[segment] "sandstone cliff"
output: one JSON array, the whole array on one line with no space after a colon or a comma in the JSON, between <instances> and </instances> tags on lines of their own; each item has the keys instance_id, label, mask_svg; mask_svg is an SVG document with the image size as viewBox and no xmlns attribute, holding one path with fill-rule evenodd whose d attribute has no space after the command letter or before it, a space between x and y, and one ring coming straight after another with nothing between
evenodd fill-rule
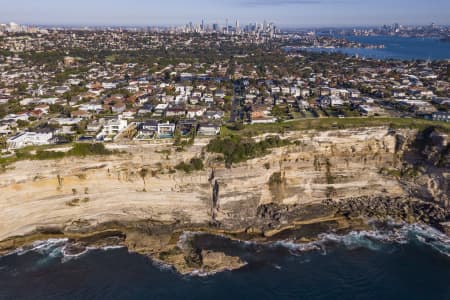
<instances>
[{"instance_id":1,"label":"sandstone cliff","mask_svg":"<svg viewBox=\"0 0 450 300\"><path fill-rule=\"evenodd\" d=\"M0 249L9 249L25 244L33 239L52 236L68 236L87 245L93 234L103 233L95 242L109 238L113 244L124 244L132 250L157 256L163 252L174 254L164 256L164 261L169 262L181 254L173 250L183 230L205 230L245 239L280 238L294 237L300 240L310 238L321 231L330 229L337 230L364 225L358 216L383 217L382 209L389 211L391 205L397 213L387 213L383 215L404 220L445 222L448 218L447 210L449 190L448 155L448 136L437 131L418 134L413 130L391 130L386 127L322 132L290 132L282 137L296 142L292 145L272 150L271 154L227 168L204 149L209 140L200 139L186 152L174 152L171 146L157 145L129 145L115 146L126 153L111 157L50 161L17 162L0 175ZM174 170L175 164L198 156L205 161L205 170L188 174ZM222 256L205 252L204 257ZM422 200L427 201L426 208L421 208ZM16 238L34 233L34 237Z\"/></svg>"}]
</instances>

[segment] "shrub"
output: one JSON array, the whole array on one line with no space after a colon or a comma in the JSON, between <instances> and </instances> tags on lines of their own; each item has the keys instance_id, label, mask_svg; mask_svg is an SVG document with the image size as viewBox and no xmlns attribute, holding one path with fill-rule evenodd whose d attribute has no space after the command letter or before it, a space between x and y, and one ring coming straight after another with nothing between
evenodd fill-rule
<instances>
[{"instance_id":1,"label":"shrub","mask_svg":"<svg viewBox=\"0 0 450 300\"><path fill-rule=\"evenodd\" d=\"M291 143L289 140L283 140L278 136L269 136L264 141L256 142L250 138L243 138L239 136L229 136L224 138L218 138L211 140L207 147L207 151L213 153L218 153L223 154L226 166L230 167L234 163L238 163L268 154L268 149L285 146Z\"/></svg>"},{"instance_id":2,"label":"shrub","mask_svg":"<svg viewBox=\"0 0 450 300\"><path fill-rule=\"evenodd\" d=\"M113 153L113 152L105 148L104 144L100 143L86 144L82 144L78 143L73 145L73 147L68 153L69 156L78 156L99 155L109 155Z\"/></svg>"},{"instance_id":3,"label":"shrub","mask_svg":"<svg viewBox=\"0 0 450 300\"><path fill-rule=\"evenodd\" d=\"M59 159L64 157L66 153L62 152L50 151L44 151L40 150L38 151L37 151L35 156L32 158L39 160L44 160Z\"/></svg>"},{"instance_id":4,"label":"shrub","mask_svg":"<svg viewBox=\"0 0 450 300\"><path fill-rule=\"evenodd\" d=\"M204 167L203 161L199 158L192 158L190 162L191 166L195 169L193 170L202 170Z\"/></svg>"},{"instance_id":5,"label":"shrub","mask_svg":"<svg viewBox=\"0 0 450 300\"><path fill-rule=\"evenodd\" d=\"M199 158L192 158L189 163L183 162L182 162L175 166L175 169L179 171L183 171L186 173L190 173L194 171L196 171L203 170L204 166L203 161Z\"/></svg>"}]
</instances>

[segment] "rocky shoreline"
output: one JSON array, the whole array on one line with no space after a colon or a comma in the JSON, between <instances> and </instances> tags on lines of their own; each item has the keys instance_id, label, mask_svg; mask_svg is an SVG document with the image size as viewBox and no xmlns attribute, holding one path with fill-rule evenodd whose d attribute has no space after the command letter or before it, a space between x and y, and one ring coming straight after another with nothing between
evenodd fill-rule
<instances>
[{"instance_id":1,"label":"rocky shoreline","mask_svg":"<svg viewBox=\"0 0 450 300\"><path fill-rule=\"evenodd\" d=\"M64 249L65 255L76 256L83 253L89 248L126 247L129 251L145 255L157 262L171 266L182 275L192 274L203 275L240 268L246 264L239 257L229 256L224 253L197 248L193 240L195 233L218 235L235 240L263 243L281 241L290 241L301 244L317 240L321 234L331 233L344 235L352 231L375 230L370 221L386 222L391 221L413 224L427 224L445 232L445 228L442 224L450 219L450 209L445 209L433 204L414 199L381 197L363 197L339 201L327 200L320 204L303 206L299 205L282 205L272 204L259 206L256 214L247 227L243 227L215 222L207 224L165 224L148 221L103 224L94 228L78 227L74 225L64 228L39 228L34 233L24 236L11 238L0 242L0 254L6 254L18 249L31 249L36 241L67 238L68 242Z\"/></svg>"}]
</instances>

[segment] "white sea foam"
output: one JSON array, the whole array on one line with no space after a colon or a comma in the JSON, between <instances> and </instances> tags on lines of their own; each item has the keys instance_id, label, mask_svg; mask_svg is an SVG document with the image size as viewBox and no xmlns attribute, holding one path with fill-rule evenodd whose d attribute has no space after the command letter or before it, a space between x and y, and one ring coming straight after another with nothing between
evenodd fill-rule
<instances>
[{"instance_id":1,"label":"white sea foam","mask_svg":"<svg viewBox=\"0 0 450 300\"><path fill-rule=\"evenodd\" d=\"M193 271L187 274L185 274L185 276L192 277L207 277L215 275L220 273L236 270L232 268L222 268L222 269L215 271L205 271L200 269L196 270ZM240 268L244 267L248 264L247 262L243 262L242 266Z\"/></svg>"},{"instance_id":2,"label":"white sea foam","mask_svg":"<svg viewBox=\"0 0 450 300\"><path fill-rule=\"evenodd\" d=\"M324 250L321 244L316 242L304 243L297 243L290 241L277 241L279 242L270 243L269 246L276 247L283 247L289 249L290 253L296 256L299 252L318 251Z\"/></svg>"},{"instance_id":3,"label":"white sea foam","mask_svg":"<svg viewBox=\"0 0 450 300\"><path fill-rule=\"evenodd\" d=\"M41 240L33 242L30 246L24 247L19 248L15 250L4 255L5 257L13 255L22 256L32 252L38 253L46 257L39 260L40 263L45 262L49 259L60 258L62 263L65 263L72 260L79 258L92 251L99 250L107 251L119 249L125 246L108 246L99 248L95 247L86 247L81 253L72 254L68 251L69 241L66 237L61 239L55 239Z\"/></svg>"},{"instance_id":4,"label":"white sea foam","mask_svg":"<svg viewBox=\"0 0 450 300\"><path fill-rule=\"evenodd\" d=\"M164 262L160 260L155 259L151 259L152 265L163 271L172 271L174 270L173 266Z\"/></svg>"},{"instance_id":5,"label":"white sea foam","mask_svg":"<svg viewBox=\"0 0 450 300\"><path fill-rule=\"evenodd\" d=\"M362 231L353 231L344 235L340 235L333 233L329 233L321 234L317 240L309 243L297 243L289 240L266 243L261 243L250 241L237 241L244 246L255 246L284 247L290 250L291 254L296 255L303 252L315 251L319 251L323 254L327 254L327 249L332 243L344 245L348 249L366 248L375 251L383 250L386 246L396 244L406 244L410 242L418 242L427 245L445 255L450 256L450 237L428 225L416 224L396 223L392 221L385 224L386 228L382 230ZM182 249L186 242L194 236L207 234L203 232L185 232L180 236L179 245ZM225 235L221 237L228 239Z\"/></svg>"},{"instance_id":6,"label":"white sea foam","mask_svg":"<svg viewBox=\"0 0 450 300\"><path fill-rule=\"evenodd\" d=\"M48 254L50 255L54 255L58 252L57 250L62 248L68 241L69 240L65 238L63 239L51 239L43 241L36 241L32 243L30 247L20 248L13 252L13 254L17 254L19 256L24 255L30 252L36 252L44 255Z\"/></svg>"},{"instance_id":7,"label":"white sea foam","mask_svg":"<svg viewBox=\"0 0 450 300\"><path fill-rule=\"evenodd\" d=\"M186 243L188 243L193 237L205 234L204 232L196 232L186 231L181 234L177 243L177 246L181 249L185 249L186 247Z\"/></svg>"},{"instance_id":8,"label":"white sea foam","mask_svg":"<svg viewBox=\"0 0 450 300\"><path fill-rule=\"evenodd\" d=\"M353 231L344 235L340 235L332 233L320 234L318 240L310 243L296 243L289 241L276 242L271 245L285 247L294 252L301 252L318 250L325 254L327 246L331 243L335 243L343 245L348 249L365 248L375 251L382 250L386 245L399 244L405 244L411 242L417 242L427 245L445 255L450 257L450 237L430 226L417 224L409 225L405 225L387 230L361 231Z\"/></svg>"},{"instance_id":9,"label":"white sea foam","mask_svg":"<svg viewBox=\"0 0 450 300\"><path fill-rule=\"evenodd\" d=\"M274 264L273 267L278 270L281 270L283 268L281 266Z\"/></svg>"},{"instance_id":10,"label":"white sea foam","mask_svg":"<svg viewBox=\"0 0 450 300\"><path fill-rule=\"evenodd\" d=\"M415 240L419 242L427 245L445 255L450 257L450 237L447 235L439 231L432 227L421 225L415 224L409 226L404 232L411 240Z\"/></svg>"},{"instance_id":11,"label":"white sea foam","mask_svg":"<svg viewBox=\"0 0 450 300\"><path fill-rule=\"evenodd\" d=\"M62 263L77 259L89 253L90 252L99 250L104 251L110 251L125 248L124 246L115 246L95 247L86 247L85 250L79 253L73 254L67 252L66 249L68 245L66 244L61 250L63 256L62 261Z\"/></svg>"},{"instance_id":12,"label":"white sea foam","mask_svg":"<svg viewBox=\"0 0 450 300\"><path fill-rule=\"evenodd\" d=\"M259 243L251 241L237 241L244 247L254 246L271 247L283 247L289 249L290 253L294 255L301 255L301 253L312 251L318 251L325 255L327 254L327 249L334 244L339 244L344 246L349 249L366 248L375 251L383 250L384 246L396 244L417 243L425 245L442 254L450 257L450 237L430 226L418 224L411 225L405 224L388 224L388 229L369 231L353 231L344 235L340 235L332 233L320 234L318 240L307 243L297 243L290 241L281 241L269 243ZM30 252L36 252L44 256L48 259L60 258L62 263L78 258L91 251L98 250L108 251L123 248L123 246L109 246L101 248L97 248L87 247L83 252L76 254L71 254L66 251L68 244L68 239L51 239L44 241L36 241L28 247L20 248L6 255L24 255ZM186 242L190 240L193 236L207 234L203 232L185 232L180 237L178 244L180 248L184 247ZM163 270L173 270L173 267L160 261L152 260L155 266ZM191 276L209 276L218 272L204 272L201 270L197 270L188 275Z\"/></svg>"},{"instance_id":13,"label":"white sea foam","mask_svg":"<svg viewBox=\"0 0 450 300\"><path fill-rule=\"evenodd\" d=\"M125 248L127 247L120 245L116 245L118 246L107 246L99 248L95 248L95 249L99 249L105 251L116 250Z\"/></svg>"},{"instance_id":14,"label":"white sea foam","mask_svg":"<svg viewBox=\"0 0 450 300\"><path fill-rule=\"evenodd\" d=\"M85 248L82 252L74 254L69 253L67 250L67 246L69 246L67 243L61 250L62 257L61 262L64 263L77 259L88 253L89 251L96 250L96 248Z\"/></svg>"}]
</instances>

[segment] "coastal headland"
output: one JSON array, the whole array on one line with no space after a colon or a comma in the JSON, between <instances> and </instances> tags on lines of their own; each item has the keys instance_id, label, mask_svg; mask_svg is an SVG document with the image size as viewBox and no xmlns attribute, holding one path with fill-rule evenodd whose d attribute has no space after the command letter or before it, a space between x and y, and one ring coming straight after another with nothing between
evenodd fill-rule
<instances>
[{"instance_id":1,"label":"coastal headland","mask_svg":"<svg viewBox=\"0 0 450 300\"><path fill-rule=\"evenodd\" d=\"M324 232L343 233L371 228L371 220L429 224L443 231L447 231L450 218L449 199L449 140L447 132L434 128L424 130L375 127L321 131L296 131L279 133L280 138L289 142L253 158L229 165L220 154L207 151L210 139L196 139L194 144L180 152L170 144L109 144L106 148L117 151L112 156L70 157L53 160L25 160L15 162L5 167L0 175L0 253L6 254L19 248L31 247L36 241L54 238L67 238L70 242L65 251L73 254L82 253L88 247L122 246L173 267L182 274L198 271L205 273L238 268L246 263L238 258L196 247L189 233L196 232L223 235L232 239L260 242L288 240L298 243L310 242ZM192 162L194 158L202 161L202 166L193 170L180 168L181 163ZM271 134L254 136L253 141L262 141Z\"/></svg>"}]
</instances>

